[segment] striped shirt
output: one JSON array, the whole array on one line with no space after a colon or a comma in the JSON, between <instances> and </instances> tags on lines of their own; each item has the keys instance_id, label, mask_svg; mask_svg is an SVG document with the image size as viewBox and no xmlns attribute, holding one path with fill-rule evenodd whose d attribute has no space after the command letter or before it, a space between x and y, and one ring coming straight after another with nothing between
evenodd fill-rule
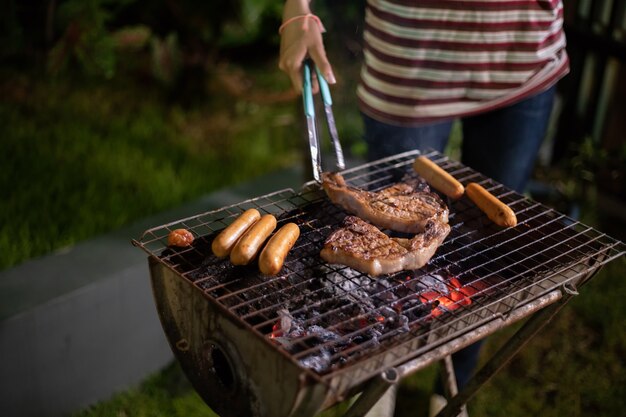
<instances>
[{"instance_id":1,"label":"striped shirt","mask_svg":"<svg viewBox=\"0 0 626 417\"><path fill-rule=\"evenodd\" d=\"M563 28L563 7L562 0L368 0L364 31L364 61L357 93L361 110L374 119L396 125L412 126L465 116L496 109L543 91L553 85L569 71L569 65Z\"/></svg>"}]
</instances>

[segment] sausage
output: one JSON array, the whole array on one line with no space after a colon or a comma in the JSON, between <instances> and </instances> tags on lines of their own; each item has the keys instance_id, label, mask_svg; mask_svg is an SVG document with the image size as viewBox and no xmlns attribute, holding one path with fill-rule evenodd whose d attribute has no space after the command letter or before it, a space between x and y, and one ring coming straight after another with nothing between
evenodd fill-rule
<instances>
[{"instance_id":1,"label":"sausage","mask_svg":"<svg viewBox=\"0 0 626 417\"><path fill-rule=\"evenodd\" d=\"M212 242L212 252L218 257L222 258L228 256L240 237L254 224L261 218L261 216L258 210L251 208L246 211L237 218L218 235Z\"/></svg>"},{"instance_id":2,"label":"sausage","mask_svg":"<svg viewBox=\"0 0 626 417\"><path fill-rule=\"evenodd\" d=\"M272 215L266 214L247 231L245 233L237 243L230 253L230 260L233 265L245 265L254 259L263 244L276 227L277 223L276 218Z\"/></svg>"},{"instance_id":3,"label":"sausage","mask_svg":"<svg viewBox=\"0 0 626 417\"><path fill-rule=\"evenodd\" d=\"M168 245L170 246L183 247L187 247L191 245L194 241L194 237L192 233L186 229L176 229L171 231L168 236Z\"/></svg>"},{"instance_id":4,"label":"sausage","mask_svg":"<svg viewBox=\"0 0 626 417\"><path fill-rule=\"evenodd\" d=\"M467 184L466 191L468 196L488 217L491 220L498 225L508 227L513 227L517 225L517 219L513 210L480 185L474 182Z\"/></svg>"},{"instance_id":5,"label":"sausage","mask_svg":"<svg viewBox=\"0 0 626 417\"><path fill-rule=\"evenodd\" d=\"M420 156L413 162L413 169L431 185L432 187L453 199L458 199L464 194L464 186L451 175L425 156Z\"/></svg>"},{"instance_id":6,"label":"sausage","mask_svg":"<svg viewBox=\"0 0 626 417\"><path fill-rule=\"evenodd\" d=\"M270 239L262 251L259 258L259 268L262 273L266 275L276 275L282 269L284 261L288 253L296 242L300 235L300 228L294 223L287 223L278 230Z\"/></svg>"}]
</instances>

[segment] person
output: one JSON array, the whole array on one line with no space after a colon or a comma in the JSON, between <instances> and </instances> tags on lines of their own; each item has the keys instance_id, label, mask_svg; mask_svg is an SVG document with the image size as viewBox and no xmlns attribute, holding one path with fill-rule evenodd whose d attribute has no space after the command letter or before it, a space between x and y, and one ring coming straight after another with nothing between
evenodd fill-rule
<instances>
[{"instance_id":1,"label":"person","mask_svg":"<svg viewBox=\"0 0 626 417\"><path fill-rule=\"evenodd\" d=\"M460 120L462 128L461 162L521 193L527 184L547 129L554 101L557 82L569 72L569 63L563 26L563 5L561 0L498 1L494 0L368 0L365 9L363 62L356 94L364 125L364 138L368 148L368 159L372 160L410 150L431 148L444 153L454 120ZM331 85L337 82L322 40L323 24L311 11L309 0L286 0L283 11L279 64L280 69L288 74L296 91L302 90L302 62L308 55ZM475 344L453 355L453 361L459 387L468 382L477 362L480 344Z\"/></svg>"}]
</instances>

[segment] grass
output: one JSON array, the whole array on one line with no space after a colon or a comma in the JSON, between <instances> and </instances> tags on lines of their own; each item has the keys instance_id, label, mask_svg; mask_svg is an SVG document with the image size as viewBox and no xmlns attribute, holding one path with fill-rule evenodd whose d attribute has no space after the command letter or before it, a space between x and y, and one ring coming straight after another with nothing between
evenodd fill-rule
<instances>
[{"instance_id":1,"label":"grass","mask_svg":"<svg viewBox=\"0 0 626 417\"><path fill-rule=\"evenodd\" d=\"M0 85L0 136L2 140L0 189L3 200L0 213L0 270L129 223L133 221L193 199L203 194L297 162L299 148L293 102L285 101L266 106L233 95L223 88L217 99L187 108L164 99L165 94L157 89L117 81L104 84L84 82L76 83L68 79L53 81L40 80L33 74L26 76L9 71ZM274 71L273 67L255 70L260 73ZM287 82L278 87L287 88Z\"/></svg>"},{"instance_id":2,"label":"grass","mask_svg":"<svg viewBox=\"0 0 626 417\"><path fill-rule=\"evenodd\" d=\"M626 296L626 286L621 278L625 266L622 260L607 266L605 270L585 287L580 289L581 294L551 322L523 353L512 361L505 372L496 377L485 390L478 395L471 408L477 415L492 416L506 415L513 416L533 415L552 416L609 416L621 414L626 384L626 367L623 360L626 343L626 327L622 318L625 312L618 298ZM485 353L490 353L503 337L509 335L513 328L491 341Z\"/></svg>"}]
</instances>

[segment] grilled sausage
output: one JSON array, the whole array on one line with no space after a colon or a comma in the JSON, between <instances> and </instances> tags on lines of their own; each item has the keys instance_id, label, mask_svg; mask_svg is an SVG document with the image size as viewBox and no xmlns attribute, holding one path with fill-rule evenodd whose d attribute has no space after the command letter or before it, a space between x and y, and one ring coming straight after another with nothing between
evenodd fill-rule
<instances>
[{"instance_id":1,"label":"grilled sausage","mask_svg":"<svg viewBox=\"0 0 626 417\"><path fill-rule=\"evenodd\" d=\"M168 245L170 246L183 247L187 247L191 245L194 241L194 237L192 233L186 229L176 229L170 232L168 236Z\"/></svg>"},{"instance_id":2,"label":"grilled sausage","mask_svg":"<svg viewBox=\"0 0 626 417\"><path fill-rule=\"evenodd\" d=\"M517 225L517 219L513 210L480 185L473 182L467 185L466 192L468 196L488 217L491 220L498 225L506 227L513 227Z\"/></svg>"},{"instance_id":3,"label":"grilled sausage","mask_svg":"<svg viewBox=\"0 0 626 417\"><path fill-rule=\"evenodd\" d=\"M266 275L276 275L282 269L285 258L297 240L300 235L300 228L294 223L287 223L278 230L270 239L262 251L259 258L259 268L262 273Z\"/></svg>"},{"instance_id":4,"label":"grilled sausage","mask_svg":"<svg viewBox=\"0 0 626 417\"><path fill-rule=\"evenodd\" d=\"M212 242L212 252L218 257L222 258L228 256L240 237L254 224L262 217L257 209L249 209L242 214L232 223L221 232Z\"/></svg>"},{"instance_id":5,"label":"grilled sausage","mask_svg":"<svg viewBox=\"0 0 626 417\"><path fill-rule=\"evenodd\" d=\"M413 162L413 169L430 184L433 188L454 199L458 199L464 194L464 186L451 175L425 156L420 156Z\"/></svg>"},{"instance_id":6,"label":"grilled sausage","mask_svg":"<svg viewBox=\"0 0 626 417\"><path fill-rule=\"evenodd\" d=\"M245 265L251 262L255 257L263 244L276 227L277 223L276 218L272 215L266 214L247 231L245 233L237 243L230 253L230 260L233 265Z\"/></svg>"}]
</instances>

